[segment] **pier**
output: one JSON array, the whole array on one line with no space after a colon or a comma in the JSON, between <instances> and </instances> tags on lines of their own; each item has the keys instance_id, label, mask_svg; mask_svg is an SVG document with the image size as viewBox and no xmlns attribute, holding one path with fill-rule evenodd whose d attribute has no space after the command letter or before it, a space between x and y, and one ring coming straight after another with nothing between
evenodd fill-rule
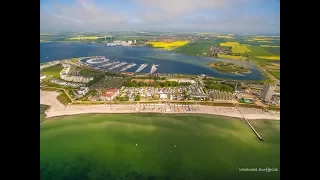
<instances>
[{"instance_id":1,"label":"pier","mask_svg":"<svg viewBox=\"0 0 320 180\"><path fill-rule=\"evenodd\" d=\"M258 133L250 123L245 117L240 110L239 108L238 110L242 116L243 118L253 131L255 134L259 139L259 140L263 141L262 137L258 134Z\"/></svg>"},{"instance_id":2,"label":"pier","mask_svg":"<svg viewBox=\"0 0 320 180\"><path fill-rule=\"evenodd\" d=\"M135 72L137 73L141 71L146 67L149 65L147 64L141 64L137 70Z\"/></svg>"},{"instance_id":3,"label":"pier","mask_svg":"<svg viewBox=\"0 0 320 180\"><path fill-rule=\"evenodd\" d=\"M121 69L120 72L126 71L126 70L135 66L137 65L134 63L131 64Z\"/></svg>"},{"instance_id":4,"label":"pier","mask_svg":"<svg viewBox=\"0 0 320 180\"><path fill-rule=\"evenodd\" d=\"M107 63L101 66L98 67L100 68L105 67L113 65L120 63L120 61L115 61L117 62L113 62Z\"/></svg>"},{"instance_id":5,"label":"pier","mask_svg":"<svg viewBox=\"0 0 320 180\"><path fill-rule=\"evenodd\" d=\"M154 73L157 69L157 66L160 66L158 65L153 64L150 71L150 74Z\"/></svg>"},{"instance_id":6,"label":"pier","mask_svg":"<svg viewBox=\"0 0 320 180\"><path fill-rule=\"evenodd\" d=\"M113 70L114 69L122 66L127 64L127 62L123 62L121 63L116 65L110 68L109 69L109 70Z\"/></svg>"}]
</instances>

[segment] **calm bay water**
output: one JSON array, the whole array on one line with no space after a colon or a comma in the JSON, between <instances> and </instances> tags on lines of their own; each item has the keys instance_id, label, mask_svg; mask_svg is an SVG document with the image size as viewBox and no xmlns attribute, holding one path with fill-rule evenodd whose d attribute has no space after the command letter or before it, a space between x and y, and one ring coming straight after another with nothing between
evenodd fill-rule
<instances>
[{"instance_id":1,"label":"calm bay water","mask_svg":"<svg viewBox=\"0 0 320 180\"><path fill-rule=\"evenodd\" d=\"M258 68L253 64L251 62L235 60L218 59L205 57L189 56L169 51L145 47L133 46L128 47L118 46L108 47L102 44L65 43L51 42L49 43L40 43L40 63L61 59L89 56L105 56L113 61L117 60L121 61L125 61L129 63L136 63L136 66L127 70L128 71L133 72L138 68L140 64L145 63L149 64L142 72L149 72L152 64L153 63L158 65L156 73L165 73L188 74L204 74L220 78L225 78L239 80L262 80L265 78ZM250 69L252 73L243 75L237 75L218 72L206 65L209 63L218 61L231 62L245 67Z\"/></svg>"}]
</instances>

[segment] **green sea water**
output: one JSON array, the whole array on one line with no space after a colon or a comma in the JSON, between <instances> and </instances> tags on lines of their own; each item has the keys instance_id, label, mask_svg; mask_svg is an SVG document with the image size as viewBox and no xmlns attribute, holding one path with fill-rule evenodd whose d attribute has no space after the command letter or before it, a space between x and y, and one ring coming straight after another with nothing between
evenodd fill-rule
<instances>
[{"instance_id":1,"label":"green sea water","mask_svg":"<svg viewBox=\"0 0 320 180\"><path fill-rule=\"evenodd\" d=\"M253 125L266 141L260 141L245 122L240 119L208 115L198 115L126 114L87 114L83 115L67 116L47 119L40 124L40 176L41 180L50 179L147 179L188 179L192 180L205 179L280 179L280 121L257 120L251 121ZM237 168L267 168L277 168L278 172L242 172Z\"/></svg>"}]
</instances>

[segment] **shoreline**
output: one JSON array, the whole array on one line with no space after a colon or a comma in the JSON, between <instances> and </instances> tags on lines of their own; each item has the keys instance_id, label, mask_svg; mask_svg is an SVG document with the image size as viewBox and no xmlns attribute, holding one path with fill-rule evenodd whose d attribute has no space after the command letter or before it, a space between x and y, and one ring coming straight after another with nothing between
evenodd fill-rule
<instances>
[{"instance_id":1,"label":"shoreline","mask_svg":"<svg viewBox=\"0 0 320 180\"><path fill-rule=\"evenodd\" d=\"M165 114L203 114L225 116L230 117L251 119L261 119L276 120L280 120L280 112L272 111L265 112L260 109L239 107L240 108L232 107L215 106L195 105L190 106L192 110L187 111L183 110L179 112L163 112L164 107L166 107L166 104L159 104L153 103L149 106L145 105L141 108L142 104L121 104L107 105L103 104L93 105L64 105L60 103L57 99L59 93L54 91L44 91L40 90L40 104L51 106L45 111L45 119L54 117L70 115L85 114L123 114L123 113L130 114L152 113Z\"/></svg>"}]
</instances>

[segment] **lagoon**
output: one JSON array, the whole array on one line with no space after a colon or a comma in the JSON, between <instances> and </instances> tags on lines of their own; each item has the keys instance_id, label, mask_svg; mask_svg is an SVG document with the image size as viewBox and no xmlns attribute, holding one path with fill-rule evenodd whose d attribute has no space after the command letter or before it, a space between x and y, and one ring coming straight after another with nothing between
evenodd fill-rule
<instances>
[{"instance_id":1,"label":"lagoon","mask_svg":"<svg viewBox=\"0 0 320 180\"><path fill-rule=\"evenodd\" d=\"M142 72L146 73L150 71L152 63L159 65L156 73L194 74L205 74L213 77L238 80L262 80L266 78L263 74L253 63L246 61L222 59L207 57L190 56L169 51L140 46L106 46L102 44L89 44L72 42L68 43L62 42L45 42L40 44L40 63L47 62L55 60L88 56L105 56L113 61L118 60L138 64L127 71L133 72L138 68L140 64L145 63L150 64ZM253 73L247 74L231 74L219 72L211 68L206 64L219 61L235 63L249 69Z\"/></svg>"}]
</instances>

